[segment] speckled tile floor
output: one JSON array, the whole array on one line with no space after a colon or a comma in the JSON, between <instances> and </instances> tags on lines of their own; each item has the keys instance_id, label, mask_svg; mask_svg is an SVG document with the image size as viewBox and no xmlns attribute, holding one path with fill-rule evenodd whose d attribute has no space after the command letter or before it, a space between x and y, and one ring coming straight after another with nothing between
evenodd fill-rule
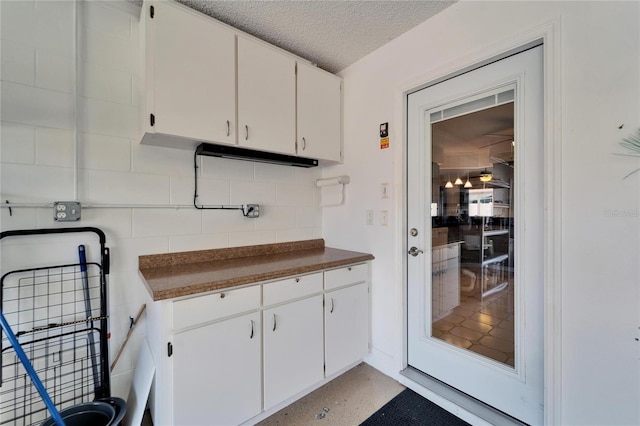
<instances>
[{"instance_id":1,"label":"speckled tile floor","mask_svg":"<svg viewBox=\"0 0 640 426\"><path fill-rule=\"evenodd\" d=\"M355 426L361 423L404 389L405 387L367 364L362 363L313 392L257 424L261 426L291 425L302 426Z\"/></svg>"},{"instance_id":2,"label":"speckled tile floor","mask_svg":"<svg viewBox=\"0 0 640 426\"><path fill-rule=\"evenodd\" d=\"M362 363L318 389L260 422L259 426L293 425L298 426L357 426L402 391L405 387L367 364ZM154 426L147 410L140 426Z\"/></svg>"}]
</instances>

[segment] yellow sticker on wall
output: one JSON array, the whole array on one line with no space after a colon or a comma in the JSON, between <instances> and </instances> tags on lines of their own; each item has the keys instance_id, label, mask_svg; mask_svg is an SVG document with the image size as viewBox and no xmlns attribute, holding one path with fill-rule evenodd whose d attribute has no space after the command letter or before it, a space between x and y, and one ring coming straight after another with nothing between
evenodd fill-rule
<instances>
[{"instance_id":1,"label":"yellow sticker on wall","mask_svg":"<svg viewBox=\"0 0 640 426\"><path fill-rule=\"evenodd\" d=\"M380 149L385 149L389 148L389 137L385 137L380 139Z\"/></svg>"}]
</instances>

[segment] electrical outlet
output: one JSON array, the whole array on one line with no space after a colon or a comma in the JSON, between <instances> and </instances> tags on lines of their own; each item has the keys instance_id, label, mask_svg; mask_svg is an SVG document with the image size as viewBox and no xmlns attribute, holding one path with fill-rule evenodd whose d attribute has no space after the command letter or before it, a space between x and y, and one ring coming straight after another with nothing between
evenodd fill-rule
<instances>
[{"instance_id":1,"label":"electrical outlet","mask_svg":"<svg viewBox=\"0 0 640 426\"><path fill-rule=\"evenodd\" d=\"M369 225L373 225L374 223L374 214L373 210L367 210L366 213L366 224Z\"/></svg>"},{"instance_id":2,"label":"electrical outlet","mask_svg":"<svg viewBox=\"0 0 640 426\"><path fill-rule=\"evenodd\" d=\"M75 201L68 202L61 201L57 202L54 202L54 212L53 217L55 221L79 221L81 217L81 206L79 202L73 202Z\"/></svg>"},{"instance_id":3,"label":"electrical outlet","mask_svg":"<svg viewBox=\"0 0 640 426\"><path fill-rule=\"evenodd\" d=\"M260 210L260 206L257 204L246 204L242 206L243 215L248 218L258 218L259 216Z\"/></svg>"}]
</instances>

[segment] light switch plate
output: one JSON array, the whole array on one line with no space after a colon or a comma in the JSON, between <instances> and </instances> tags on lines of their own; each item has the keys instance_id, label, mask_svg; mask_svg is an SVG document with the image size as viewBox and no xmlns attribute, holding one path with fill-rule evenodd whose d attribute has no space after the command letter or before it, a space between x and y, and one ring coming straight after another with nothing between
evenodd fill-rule
<instances>
[{"instance_id":1,"label":"light switch plate","mask_svg":"<svg viewBox=\"0 0 640 426\"><path fill-rule=\"evenodd\" d=\"M388 199L390 198L389 189L389 183L385 182L383 183L381 183L381 198L384 199Z\"/></svg>"}]
</instances>

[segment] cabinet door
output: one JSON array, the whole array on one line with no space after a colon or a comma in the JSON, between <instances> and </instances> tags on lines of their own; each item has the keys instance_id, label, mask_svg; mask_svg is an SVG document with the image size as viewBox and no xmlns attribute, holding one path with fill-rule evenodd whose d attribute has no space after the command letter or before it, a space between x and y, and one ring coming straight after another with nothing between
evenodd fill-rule
<instances>
[{"instance_id":1,"label":"cabinet door","mask_svg":"<svg viewBox=\"0 0 640 426\"><path fill-rule=\"evenodd\" d=\"M295 62L293 58L251 39L238 36L238 101L239 145L249 148L295 155Z\"/></svg>"},{"instance_id":2,"label":"cabinet door","mask_svg":"<svg viewBox=\"0 0 640 426\"><path fill-rule=\"evenodd\" d=\"M256 312L174 335L173 343L173 388L174 418L172 424L179 425L224 425L239 424L261 412L261 334L260 313Z\"/></svg>"},{"instance_id":3,"label":"cabinet door","mask_svg":"<svg viewBox=\"0 0 640 426\"><path fill-rule=\"evenodd\" d=\"M170 2L162 1L153 3L155 17L147 20L147 63L148 95L152 100L148 108L155 118L154 132L219 143L235 143L235 109L235 34L204 16L181 5Z\"/></svg>"},{"instance_id":4,"label":"cabinet door","mask_svg":"<svg viewBox=\"0 0 640 426\"><path fill-rule=\"evenodd\" d=\"M363 283L357 285L326 293L325 298L325 361L326 377L361 359L368 353L369 331L369 308L368 283Z\"/></svg>"},{"instance_id":5,"label":"cabinet door","mask_svg":"<svg viewBox=\"0 0 640 426\"><path fill-rule=\"evenodd\" d=\"M264 341L264 410L268 409L323 379L323 333L322 310L322 295L312 297L269 309L263 311Z\"/></svg>"},{"instance_id":6,"label":"cabinet door","mask_svg":"<svg viewBox=\"0 0 640 426\"><path fill-rule=\"evenodd\" d=\"M298 63L297 76L297 154L300 156L341 162L342 134L342 110L341 81L339 77L330 74L308 64Z\"/></svg>"}]
</instances>

